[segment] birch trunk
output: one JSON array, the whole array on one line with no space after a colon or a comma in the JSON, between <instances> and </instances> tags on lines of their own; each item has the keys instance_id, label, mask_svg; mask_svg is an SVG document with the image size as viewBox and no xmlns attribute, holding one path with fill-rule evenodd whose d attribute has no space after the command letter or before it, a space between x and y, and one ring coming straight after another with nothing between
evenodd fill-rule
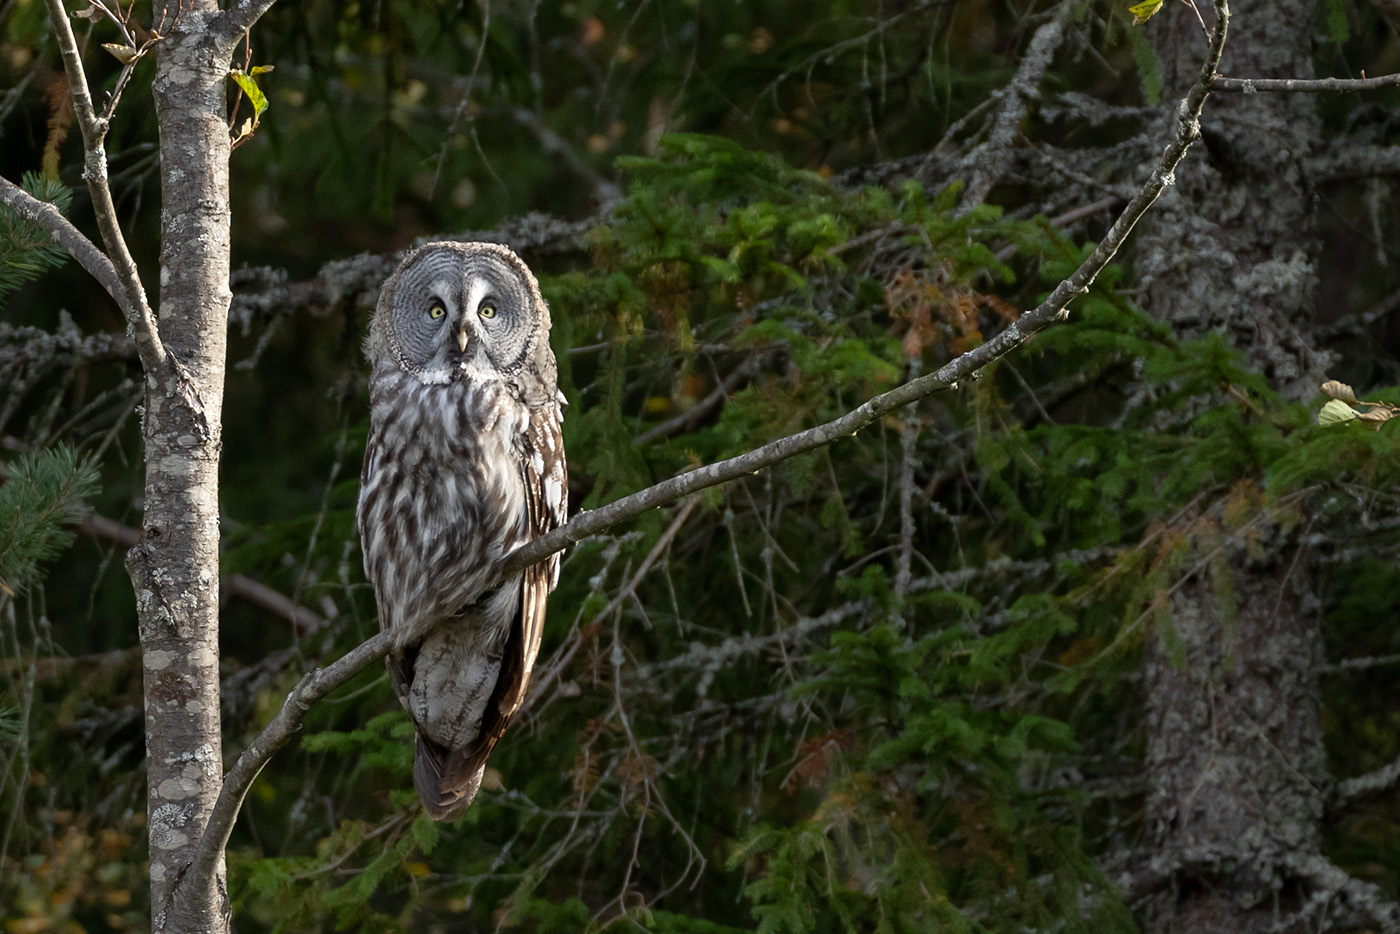
<instances>
[{"instance_id":1,"label":"birch trunk","mask_svg":"<svg viewBox=\"0 0 1400 934\"><path fill-rule=\"evenodd\" d=\"M137 598L144 670L152 926L156 931L227 931L229 913L222 866L203 884L181 886L178 903L172 899L178 878L190 862L220 788L222 776L219 689L219 535L218 476L229 288L228 131L225 92L230 48L205 27L219 11L213 0L187 2L157 11L155 20L169 24L159 47L153 88L160 133L162 224L158 325L173 366L147 378L143 426L147 470L141 538L127 559Z\"/></svg>"}]
</instances>

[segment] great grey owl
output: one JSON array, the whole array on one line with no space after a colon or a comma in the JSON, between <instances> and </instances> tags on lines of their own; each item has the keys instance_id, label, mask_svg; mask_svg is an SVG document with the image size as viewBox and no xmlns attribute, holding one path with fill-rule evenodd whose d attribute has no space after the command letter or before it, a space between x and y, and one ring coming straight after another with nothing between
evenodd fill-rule
<instances>
[{"instance_id":1,"label":"great grey owl","mask_svg":"<svg viewBox=\"0 0 1400 934\"><path fill-rule=\"evenodd\" d=\"M481 783L485 760L524 700L545 620L546 598L559 579L557 554L487 591L493 566L516 547L563 523L567 493L561 423L564 400L556 385L556 361L549 343L550 315L532 272L514 252L495 244L437 242L412 250L384 286L365 341L370 373L371 420L357 513L366 573L375 590L380 626L395 633L387 666L400 701L418 730L413 779L428 813L436 820L456 819L472 801Z\"/></svg>"}]
</instances>

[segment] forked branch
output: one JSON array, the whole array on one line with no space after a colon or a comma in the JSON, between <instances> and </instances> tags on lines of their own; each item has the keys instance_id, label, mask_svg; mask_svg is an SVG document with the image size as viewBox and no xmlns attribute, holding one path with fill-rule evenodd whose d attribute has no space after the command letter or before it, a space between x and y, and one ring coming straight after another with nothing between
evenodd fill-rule
<instances>
[{"instance_id":1,"label":"forked branch","mask_svg":"<svg viewBox=\"0 0 1400 934\"><path fill-rule=\"evenodd\" d=\"M1153 172L1099 244L1074 273L1058 284L1046 300L981 346L959 356L935 372L911 380L832 421L768 443L749 452L684 473L595 510L579 513L563 526L519 548L503 559L489 588L550 555L621 522L699 491L764 469L858 432L896 409L976 377L984 367L1024 343L1041 330L1067 319L1069 302L1084 293L1124 243L1132 229L1174 178L1174 172L1190 145L1199 137L1199 119L1223 52L1229 13L1227 0L1215 0L1216 26L1200 76L1180 103L1175 131ZM246 793L272 754L293 736L312 705L389 651L392 636L382 631L325 668L309 672L291 692L279 712L244 751L228 774L199 845L196 861L183 878L180 891L201 891L215 871Z\"/></svg>"}]
</instances>

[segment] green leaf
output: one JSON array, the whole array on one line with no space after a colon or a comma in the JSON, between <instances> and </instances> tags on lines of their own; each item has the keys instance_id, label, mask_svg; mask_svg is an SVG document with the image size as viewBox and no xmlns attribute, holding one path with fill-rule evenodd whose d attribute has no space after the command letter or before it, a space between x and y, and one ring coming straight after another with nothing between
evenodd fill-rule
<instances>
[{"instance_id":1,"label":"green leaf","mask_svg":"<svg viewBox=\"0 0 1400 934\"><path fill-rule=\"evenodd\" d=\"M1323 425L1334 424L1358 418L1357 412L1348 404L1338 399L1332 399L1324 405L1318 415L1318 424Z\"/></svg>"},{"instance_id":2,"label":"green leaf","mask_svg":"<svg viewBox=\"0 0 1400 934\"><path fill-rule=\"evenodd\" d=\"M257 84L253 77L239 69L232 69L229 73L231 77L247 97L254 108L254 115L253 126L256 127L257 119L268 109L268 100ZM254 68L254 73L258 73L258 69Z\"/></svg>"},{"instance_id":3,"label":"green leaf","mask_svg":"<svg viewBox=\"0 0 1400 934\"><path fill-rule=\"evenodd\" d=\"M1163 0L1144 0L1144 1L1128 8L1134 17L1134 25L1143 25L1158 12L1163 4Z\"/></svg>"}]
</instances>

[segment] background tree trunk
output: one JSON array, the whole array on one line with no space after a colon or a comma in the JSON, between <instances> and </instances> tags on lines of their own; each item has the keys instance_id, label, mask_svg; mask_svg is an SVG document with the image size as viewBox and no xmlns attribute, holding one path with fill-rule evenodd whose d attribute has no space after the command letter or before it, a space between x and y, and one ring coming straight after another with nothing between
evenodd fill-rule
<instances>
[{"instance_id":1,"label":"background tree trunk","mask_svg":"<svg viewBox=\"0 0 1400 934\"><path fill-rule=\"evenodd\" d=\"M1170 879L1170 895L1155 898L1145 916L1147 931L1235 932L1298 929L1304 918L1276 927L1305 893L1289 867L1319 856L1326 776L1317 684L1322 658L1316 595L1308 563L1278 528L1265 531L1265 558L1248 558L1247 542L1211 523L1213 541L1196 541L1187 565L1205 567L1170 600L1171 617L1147 650L1147 815L1154 865ZM1220 331L1284 396L1312 395L1324 377L1326 359L1310 339L1320 249L1313 197L1302 164L1319 149L1321 127L1314 94L1215 94L1202 127L1204 145L1195 149L1145 225L1137 261L1145 308L1186 337ZM1317 10L1313 0L1238 0L1221 72L1226 75L1310 78ZM1172 95L1191 79L1202 42L1194 14L1179 8L1155 35Z\"/></svg>"},{"instance_id":2,"label":"background tree trunk","mask_svg":"<svg viewBox=\"0 0 1400 934\"><path fill-rule=\"evenodd\" d=\"M1324 378L1327 360L1309 334L1314 311L1320 250L1314 193L1304 165L1320 149L1322 137L1316 95L1307 93L1217 93L1211 97L1202 125L1202 142L1184 161L1173 188L1163 195L1144 225L1136 264L1143 306L1185 338L1212 331L1223 333L1287 397L1312 395ZM1220 73L1230 76L1311 78L1318 4L1313 0L1241 0L1231 4L1233 22ZM1165 69L1165 97L1178 96L1194 79L1204 43L1195 15L1187 8L1172 8L1171 19L1152 32Z\"/></svg>"},{"instance_id":3,"label":"background tree trunk","mask_svg":"<svg viewBox=\"0 0 1400 934\"><path fill-rule=\"evenodd\" d=\"M1299 908L1306 892L1294 869L1319 857L1326 773L1319 715L1318 676L1322 654L1310 573L1294 547L1270 547L1264 560L1250 560L1240 542L1227 538L1190 556L1211 566L1180 589L1171 603L1171 618L1148 651L1148 820L1157 860L1174 875L1170 895L1153 903L1145 921L1148 932L1245 932L1302 930L1305 917L1279 928L1279 920Z\"/></svg>"}]
</instances>

